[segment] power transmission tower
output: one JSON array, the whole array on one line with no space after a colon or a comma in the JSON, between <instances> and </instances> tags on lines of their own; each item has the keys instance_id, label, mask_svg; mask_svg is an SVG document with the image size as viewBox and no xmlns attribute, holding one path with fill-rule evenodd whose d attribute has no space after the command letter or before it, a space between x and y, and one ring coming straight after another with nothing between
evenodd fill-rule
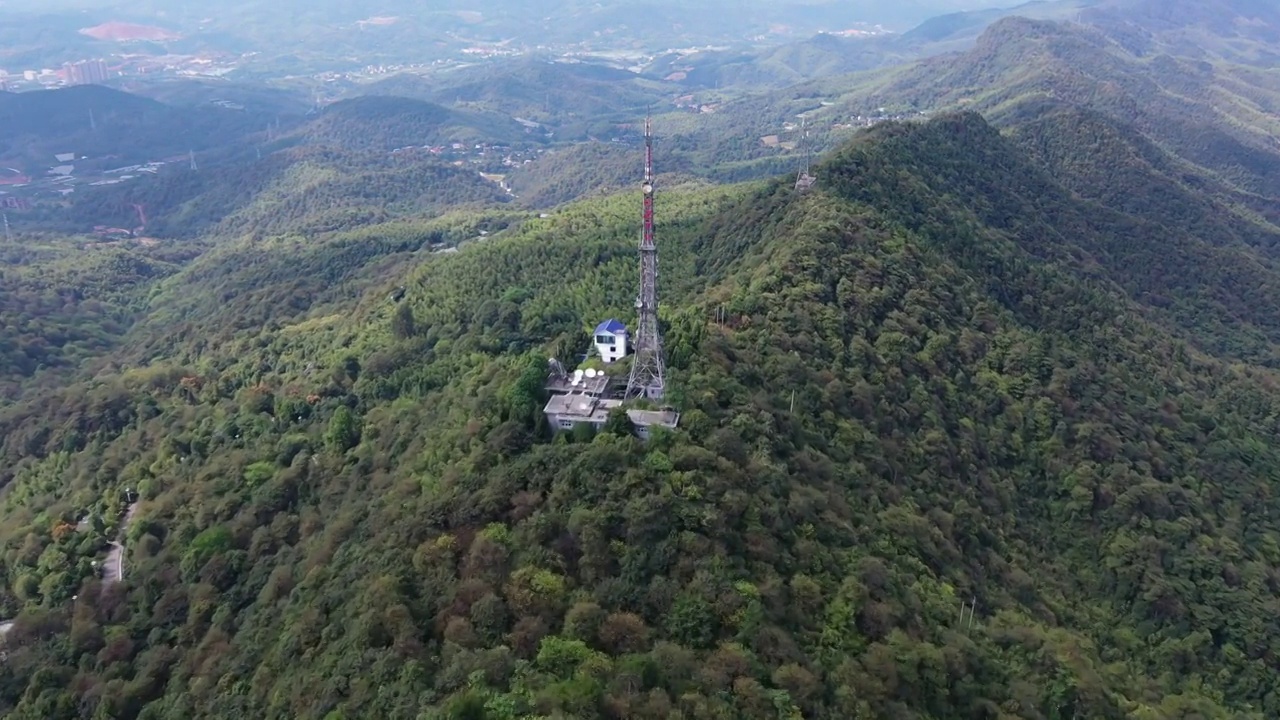
<instances>
[{"instance_id":1,"label":"power transmission tower","mask_svg":"<svg viewBox=\"0 0 1280 720\"><path fill-rule=\"evenodd\" d=\"M796 181L795 186L796 191L802 193L810 189L817 180L810 174L811 162L811 157L808 140L808 133L806 119L802 115L800 145L802 150L803 160L803 164Z\"/></svg>"},{"instance_id":2,"label":"power transmission tower","mask_svg":"<svg viewBox=\"0 0 1280 720\"><path fill-rule=\"evenodd\" d=\"M193 149L189 151L190 165L190 169L193 171L198 171L198 167Z\"/></svg>"},{"instance_id":3,"label":"power transmission tower","mask_svg":"<svg viewBox=\"0 0 1280 720\"><path fill-rule=\"evenodd\" d=\"M6 243L12 243L12 238L10 226L7 216L7 213L4 214L0 214L0 216L3 220L3 224L5 236Z\"/></svg>"},{"instance_id":4,"label":"power transmission tower","mask_svg":"<svg viewBox=\"0 0 1280 720\"><path fill-rule=\"evenodd\" d=\"M636 398L661 399L665 391L665 370L662 355L662 345L658 327L657 270L658 257L654 237L654 184L652 130L650 118L645 119L645 150L643 192L643 220L640 247L641 275L640 292L637 302L639 327L636 335L635 350L625 398L630 399Z\"/></svg>"}]
</instances>

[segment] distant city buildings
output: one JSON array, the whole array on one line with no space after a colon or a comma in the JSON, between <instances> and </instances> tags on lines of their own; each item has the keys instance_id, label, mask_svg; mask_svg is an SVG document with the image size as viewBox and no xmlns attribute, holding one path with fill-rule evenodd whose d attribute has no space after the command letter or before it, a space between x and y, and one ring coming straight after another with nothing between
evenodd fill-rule
<instances>
[{"instance_id":1,"label":"distant city buildings","mask_svg":"<svg viewBox=\"0 0 1280 720\"><path fill-rule=\"evenodd\" d=\"M108 79L108 70L105 61L97 59L64 64L63 68L64 78L67 85L101 84Z\"/></svg>"},{"instance_id":2,"label":"distant city buildings","mask_svg":"<svg viewBox=\"0 0 1280 720\"><path fill-rule=\"evenodd\" d=\"M166 55L120 54L107 59L84 59L63 63L60 67L39 69L0 69L0 84L11 91L21 91L103 83L121 77L157 76L166 75L188 77L220 77L239 67L240 57L221 54L191 55Z\"/></svg>"}]
</instances>

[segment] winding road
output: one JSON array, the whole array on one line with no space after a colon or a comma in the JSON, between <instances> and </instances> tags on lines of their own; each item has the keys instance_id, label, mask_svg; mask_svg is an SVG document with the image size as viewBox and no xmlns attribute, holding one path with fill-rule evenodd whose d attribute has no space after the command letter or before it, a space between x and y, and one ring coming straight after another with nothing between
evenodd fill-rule
<instances>
[{"instance_id":1,"label":"winding road","mask_svg":"<svg viewBox=\"0 0 1280 720\"><path fill-rule=\"evenodd\" d=\"M104 587L116 583L123 579L124 569L123 561L124 553L123 540L128 528L135 517L139 505L135 502L129 506L125 515L118 534L117 540L111 543L111 548L104 562L103 579Z\"/></svg>"},{"instance_id":2,"label":"winding road","mask_svg":"<svg viewBox=\"0 0 1280 720\"><path fill-rule=\"evenodd\" d=\"M128 528L135 517L138 509L138 504L136 500L128 506L115 541L111 542L111 548L104 561L103 576L103 590L123 579L124 569L123 561L124 553L123 541ZM1 620L0 625L0 637L6 635L14 626L14 620Z\"/></svg>"}]
</instances>

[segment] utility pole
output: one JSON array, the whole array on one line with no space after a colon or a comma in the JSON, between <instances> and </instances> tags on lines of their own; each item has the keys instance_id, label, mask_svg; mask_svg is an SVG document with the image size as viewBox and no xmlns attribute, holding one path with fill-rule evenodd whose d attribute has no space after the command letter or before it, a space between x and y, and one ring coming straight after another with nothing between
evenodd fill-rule
<instances>
[{"instance_id":1,"label":"utility pole","mask_svg":"<svg viewBox=\"0 0 1280 720\"><path fill-rule=\"evenodd\" d=\"M976 610L976 597L969 601L962 601L961 606L958 625L959 629L967 634L972 630L974 622L974 617ZM968 620L966 625L965 615L967 609L968 611Z\"/></svg>"}]
</instances>

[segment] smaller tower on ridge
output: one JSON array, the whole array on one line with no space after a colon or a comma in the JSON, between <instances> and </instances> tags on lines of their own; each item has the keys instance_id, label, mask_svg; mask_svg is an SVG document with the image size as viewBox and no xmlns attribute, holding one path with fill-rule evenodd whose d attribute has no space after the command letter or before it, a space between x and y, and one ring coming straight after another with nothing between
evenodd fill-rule
<instances>
[{"instance_id":1,"label":"smaller tower on ridge","mask_svg":"<svg viewBox=\"0 0 1280 720\"><path fill-rule=\"evenodd\" d=\"M805 192L811 188L816 181L815 177L811 175L810 171L811 167L811 153L808 140L808 134L806 118L801 115L801 135L799 143L803 158L801 170L799 171L795 185L795 190L801 193Z\"/></svg>"}]
</instances>

